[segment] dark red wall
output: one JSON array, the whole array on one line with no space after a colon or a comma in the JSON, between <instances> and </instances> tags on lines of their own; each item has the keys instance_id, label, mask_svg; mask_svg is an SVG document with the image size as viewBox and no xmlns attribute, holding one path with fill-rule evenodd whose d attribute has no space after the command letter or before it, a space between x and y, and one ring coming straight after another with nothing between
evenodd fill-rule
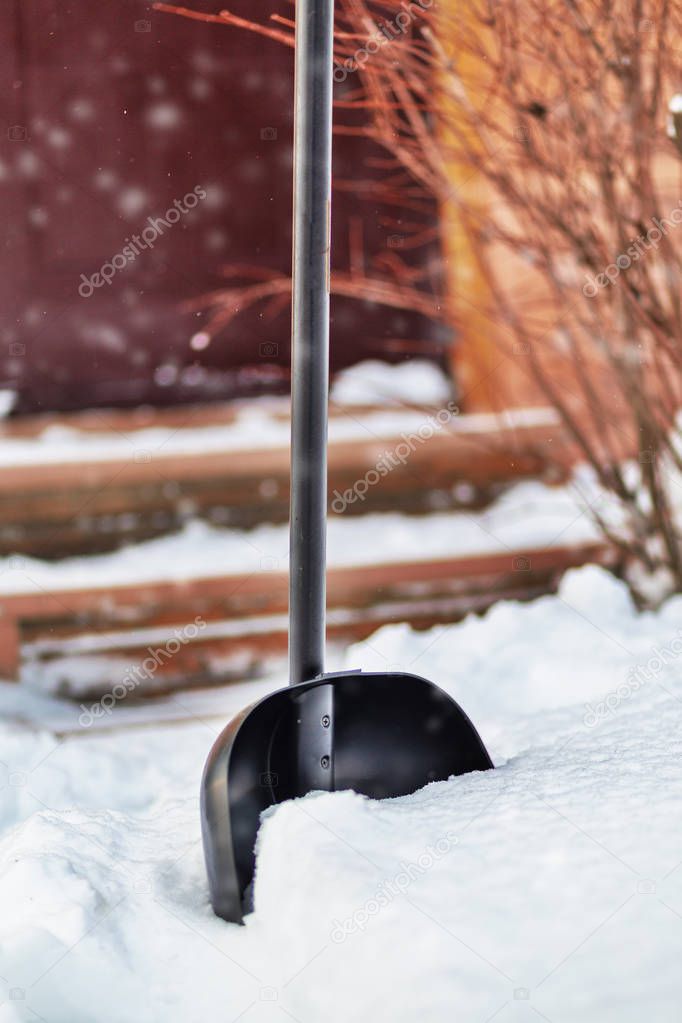
<instances>
[{"instance_id":1,"label":"dark red wall","mask_svg":"<svg viewBox=\"0 0 682 1023\"><path fill-rule=\"evenodd\" d=\"M253 264L289 272L291 242L290 225L293 54L290 49L247 32L199 23L152 11L150 4L135 0L4 0L0 9L0 214L5 229L0 278L0 386L17 389L19 411L147 402L162 403L232 396L287 385L289 310L266 322L257 310L240 315L208 349L194 353L188 342L202 325L201 316L180 311L179 304L221 285L221 264ZM432 325L420 317L348 299L333 300L333 363L336 369L367 357L403 358L406 351L432 353L439 345ZM80 296L77 289L137 233L198 185L208 196L88 299ZM388 246L397 229L382 222L394 212L343 192L335 201L333 265L347 267L349 218L360 218L368 260ZM372 149L367 141L337 138L334 174L364 179ZM239 0L230 9L253 17L253 3ZM192 5L209 12L221 8L217 0ZM289 4L272 7L290 14Z\"/></svg>"}]
</instances>

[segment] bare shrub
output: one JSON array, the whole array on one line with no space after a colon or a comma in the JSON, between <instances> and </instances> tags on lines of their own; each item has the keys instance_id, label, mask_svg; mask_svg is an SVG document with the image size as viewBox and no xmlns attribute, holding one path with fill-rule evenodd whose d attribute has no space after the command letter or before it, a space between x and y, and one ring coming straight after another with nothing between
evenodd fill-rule
<instances>
[{"instance_id":1,"label":"bare shrub","mask_svg":"<svg viewBox=\"0 0 682 1023\"><path fill-rule=\"evenodd\" d=\"M337 271L332 288L447 318L460 326L461 348L478 351L481 365L465 368L464 393L485 381L501 403L521 403L539 392L556 410L607 499L590 509L605 536L620 549L626 577L640 603L654 603L670 592L682 590L682 560L677 509L682 485L682 450L678 429L682 327L680 272L682 198L676 129L682 110L667 110L680 82L679 51L682 8L669 0L443 0L438 4L337 0L338 132L361 132L380 144L386 155L383 181L367 181L367 189L392 189L404 209L434 196L442 207L442 257L450 264L447 302L437 288L438 268L415 280L396 256L373 275ZM281 300L290 285L282 276L239 286L240 301ZM234 307L235 290L209 296L215 312L212 329L220 328ZM245 26L293 45L292 22L278 17L273 24ZM367 45L409 8L412 23L385 43ZM213 19L224 24L242 23L225 11ZM416 248L422 243L416 228L408 243Z\"/></svg>"}]
</instances>

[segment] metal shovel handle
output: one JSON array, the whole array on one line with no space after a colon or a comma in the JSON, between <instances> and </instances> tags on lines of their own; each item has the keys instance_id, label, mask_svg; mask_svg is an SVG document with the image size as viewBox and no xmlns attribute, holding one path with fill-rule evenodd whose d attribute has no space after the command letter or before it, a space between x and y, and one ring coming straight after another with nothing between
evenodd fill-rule
<instances>
[{"instance_id":1,"label":"metal shovel handle","mask_svg":"<svg viewBox=\"0 0 682 1023\"><path fill-rule=\"evenodd\" d=\"M315 678L324 671L326 583L327 436L329 372L329 273L332 135L333 47L334 0L296 0L294 171L293 313L292 318L292 398L289 637L290 683L294 684Z\"/></svg>"}]
</instances>

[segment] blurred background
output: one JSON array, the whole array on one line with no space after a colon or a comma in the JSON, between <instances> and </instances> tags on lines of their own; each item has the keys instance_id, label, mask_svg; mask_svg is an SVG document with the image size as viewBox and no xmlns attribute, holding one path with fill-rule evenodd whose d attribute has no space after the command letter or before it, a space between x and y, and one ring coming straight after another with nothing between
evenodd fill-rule
<instances>
[{"instance_id":1,"label":"blurred background","mask_svg":"<svg viewBox=\"0 0 682 1023\"><path fill-rule=\"evenodd\" d=\"M680 458L676 424L679 405L679 167L676 14L590 7L590 19L562 21L561 6L528 2L522 25L504 4L492 22L478 5L340 1L337 11L332 279L332 385L330 439L330 643L339 651L383 625L403 621L423 630L485 609L502 597L528 599L555 589L566 568L597 560L624 577L639 607L654 606L682 584L675 512ZM0 12L0 208L5 226L0 283L0 674L48 693L103 693L165 633L201 615L209 625L132 692L130 700L261 675L285 655L286 614L293 51L292 4L283 0L256 14L245 0L220 13L208 0L184 8L133 0L102 0L95 16L86 0L7 0Z\"/></svg>"},{"instance_id":2,"label":"blurred background","mask_svg":"<svg viewBox=\"0 0 682 1023\"><path fill-rule=\"evenodd\" d=\"M248 308L221 332L220 343L203 349L190 343L206 317L184 306L221 286L226 265L249 274L290 271L293 55L289 47L242 29L230 29L154 11L151 4L133 0L102 3L95 19L86 0L65 4L41 0L9 0L0 14L3 119L0 208L6 232L2 280L0 383L13 394L12 408L19 413L217 400L286 390L289 353L289 315L286 301L264 319L262 309ZM445 366L451 333L410 309L392 310L346 296L335 298L333 364L337 370L369 357L396 361L418 353ZM381 177L378 146L350 134L336 137L335 175L347 185L337 193L334 214L334 263L345 264L354 232L367 260L401 247L400 210L359 187ZM82 298L77 288L124 248L127 241L198 186L206 196L115 277ZM417 213L425 229L436 225L434 202ZM253 6L241 0L232 7L237 15L251 16ZM202 1L195 9L210 11L214 5Z\"/></svg>"}]
</instances>

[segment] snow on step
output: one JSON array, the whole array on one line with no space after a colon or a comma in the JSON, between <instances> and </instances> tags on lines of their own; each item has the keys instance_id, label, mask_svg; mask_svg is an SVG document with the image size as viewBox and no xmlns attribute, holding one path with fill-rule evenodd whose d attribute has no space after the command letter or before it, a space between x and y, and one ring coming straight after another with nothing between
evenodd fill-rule
<instances>
[{"instance_id":1,"label":"snow on step","mask_svg":"<svg viewBox=\"0 0 682 1023\"><path fill-rule=\"evenodd\" d=\"M288 448L290 440L288 404L264 398L236 408L234 422L192 427L160 426L137 429L89 431L56 424L47 427L35 437L0 436L0 468L62 463L128 461L145 455L163 459L186 455L205 455L222 452ZM438 406L413 409L404 407L357 411L350 405L346 414L343 407L330 417L329 440L331 445L356 441L400 439L402 434L416 433L429 422L428 417L438 410ZM439 430L444 435L497 433L501 428L509 430L557 425L558 420L553 410L545 408L527 408L492 414L453 415Z\"/></svg>"},{"instance_id":2,"label":"snow on step","mask_svg":"<svg viewBox=\"0 0 682 1023\"><path fill-rule=\"evenodd\" d=\"M510 559L519 549L587 542L599 539L587 513L570 487L550 488L538 482L523 482L513 487L488 509L473 513L455 512L412 517L399 514L373 514L355 518L339 516L329 519L328 556L330 566L356 566L458 557L475 554L509 552ZM218 529L196 520L188 524L180 533L121 549L111 554L69 558L55 564L17 556L0 559L0 594L30 593L42 589L59 590L96 588L168 580L182 580L261 571L286 571L288 558L288 526L261 526L249 532Z\"/></svg>"}]
</instances>

